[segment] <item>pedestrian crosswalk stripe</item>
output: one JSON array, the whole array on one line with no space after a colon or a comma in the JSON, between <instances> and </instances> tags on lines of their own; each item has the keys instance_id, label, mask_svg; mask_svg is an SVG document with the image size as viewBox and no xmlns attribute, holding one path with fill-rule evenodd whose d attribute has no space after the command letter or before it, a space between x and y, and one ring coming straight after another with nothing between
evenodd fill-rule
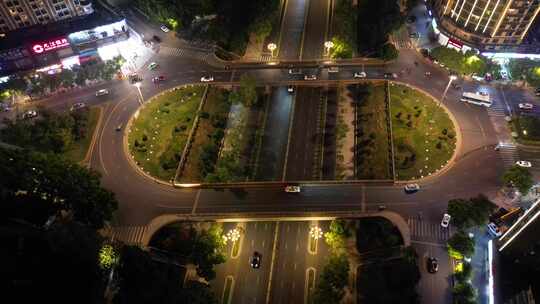
<instances>
[{"instance_id":1,"label":"pedestrian crosswalk stripe","mask_svg":"<svg viewBox=\"0 0 540 304\"><path fill-rule=\"evenodd\" d=\"M103 236L110 239L122 241L124 243L130 245L142 245L142 242L148 227L146 226L121 226L117 227L107 227L101 231Z\"/></svg>"},{"instance_id":2,"label":"pedestrian crosswalk stripe","mask_svg":"<svg viewBox=\"0 0 540 304\"><path fill-rule=\"evenodd\" d=\"M414 240L441 242L444 244L455 230L451 225L449 228L444 228L440 226L440 223L436 223L424 221L420 219L411 217L407 221L409 225L411 232L411 238Z\"/></svg>"}]
</instances>

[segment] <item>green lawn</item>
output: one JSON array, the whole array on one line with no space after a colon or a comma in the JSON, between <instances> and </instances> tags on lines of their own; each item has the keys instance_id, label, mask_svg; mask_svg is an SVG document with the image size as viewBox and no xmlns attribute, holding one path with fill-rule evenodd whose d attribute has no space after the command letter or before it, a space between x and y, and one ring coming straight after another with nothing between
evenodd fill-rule
<instances>
[{"instance_id":1,"label":"green lawn","mask_svg":"<svg viewBox=\"0 0 540 304\"><path fill-rule=\"evenodd\" d=\"M77 163L83 161L87 153L93 137L100 114L100 109L96 107L89 108L87 126L87 130L84 137L77 141L74 141L68 149L64 152L64 156L72 161Z\"/></svg>"},{"instance_id":2,"label":"green lawn","mask_svg":"<svg viewBox=\"0 0 540 304\"><path fill-rule=\"evenodd\" d=\"M228 100L228 91L222 88L210 87L208 91L205 104L201 114L199 124L184 168L179 178L180 182L193 183L205 181L205 178L214 171L222 138L224 135L224 131L230 107Z\"/></svg>"},{"instance_id":3,"label":"green lawn","mask_svg":"<svg viewBox=\"0 0 540 304\"><path fill-rule=\"evenodd\" d=\"M401 85L390 85L391 110L395 156L395 162L397 179L404 180L424 177L442 168L452 156L456 145L455 130L452 122L445 111L437 105L436 101L420 92Z\"/></svg>"},{"instance_id":4,"label":"green lawn","mask_svg":"<svg viewBox=\"0 0 540 304\"><path fill-rule=\"evenodd\" d=\"M128 137L130 152L141 168L153 176L167 181L174 177L176 169L193 123L204 90L202 86L180 88L176 90L167 92L148 101L133 121Z\"/></svg>"},{"instance_id":5,"label":"green lawn","mask_svg":"<svg viewBox=\"0 0 540 304\"><path fill-rule=\"evenodd\" d=\"M357 130L356 157L357 179L391 179L391 153L388 135L387 116L385 105L385 90L383 82L379 82L358 86L356 97L353 88L353 97L357 102Z\"/></svg>"}]
</instances>

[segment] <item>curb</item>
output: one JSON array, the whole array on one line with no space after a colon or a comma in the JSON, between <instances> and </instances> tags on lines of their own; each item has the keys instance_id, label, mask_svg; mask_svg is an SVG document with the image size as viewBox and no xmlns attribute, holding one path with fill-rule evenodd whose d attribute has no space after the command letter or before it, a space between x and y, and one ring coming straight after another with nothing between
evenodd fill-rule
<instances>
[{"instance_id":1,"label":"curb","mask_svg":"<svg viewBox=\"0 0 540 304\"><path fill-rule=\"evenodd\" d=\"M456 142L454 152L451 157L444 166L444 167L436 171L430 175L418 179L404 180L396 180L395 183L400 184L412 182L423 182L428 181L433 178L437 177L446 172L453 167L456 161L457 156L461 152L462 144L462 135L461 130L456 118L450 110L441 102L440 106L446 113L449 117L453 124L456 131ZM391 81L394 83L405 86L418 91L431 98L435 103L439 100L423 89L417 87L409 84L398 81Z\"/></svg>"},{"instance_id":2,"label":"curb","mask_svg":"<svg viewBox=\"0 0 540 304\"><path fill-rule=\"evenodd\" d=\"M161 95L177 89L178 88L183 88L192 85L184 84L158 93L151 97L132 114L127 123L122 133L123 146L124 154L130 165L132 167L141 175L154 181L155 182L160 184L174 187L174 182L167 182L161 179L152 176L137 165L133 157L130 152L128 142L128 138L133 120L138 114L140 110L144 108L146 104L151 102L155 98Z\"/></svg>"},{"instance_id":3,"label":"curb","mask_svg":"<svg viewBox=\"0 0 540 304\"><path fill-rule=\"evenodd\" d=\"M89 166L90 159L93 149L94 149L97 138L97 136L101 127L103 116L103 109L101 106L97 106L98 112L98 120L95 127L90 144L87 150L84 158L78 163L82 165L86 164L87 162Z\"/></svg>"}]
</instances>

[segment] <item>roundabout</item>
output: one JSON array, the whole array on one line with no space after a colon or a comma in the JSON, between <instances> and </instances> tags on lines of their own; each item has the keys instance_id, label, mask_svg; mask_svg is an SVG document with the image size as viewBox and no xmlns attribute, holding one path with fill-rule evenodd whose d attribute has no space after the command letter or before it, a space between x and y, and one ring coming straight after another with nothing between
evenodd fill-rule
<instances>
[{"instance_id":1,"label":"roundabout","mask_svg":"<svg viewBox=\"0 0 540 304\"><path fill-rule=\"evenodd\" d=\"M308 180L302 183L302 192L298 195L291 195L283 192L284 183L280 175L271 182L260 182L220 185L214 189L210 186L197 189L172 187L168 179L163 183L158 180L152 181L133 166L135 162L127 153L128 137L119 138L120 134L113 127L118 123L127 123L139 107L139 102L127 99L112 111L105 111L105 125L101 128L95 150L91 163L92 167L101 172L104 185L115 192L121 203L117 223L123 225L145 225L156 216L167 214L212 215L224 217L256 215L267 216L280 216L304 214L322 214L328 212L365 212L376 209L382 202L392 211L398 212L405 217L413 216L422 210L424 216L439 220L448 200L453 198L474 196L481 192L490 194L497 191L503 166L497 154L490 147L498 142L494 130L484 108L472 107L456 102L459 98L459 92L449 91L446 99L441 104L453 115L449 116L456 126L456 153L449 158L452 165L420 181L421 191L413 195L405 194L401 185L386 181L318 181ZM299 101L295 104L287 100L287 83L299 85L307 82L291 79L286 70L274 69L250 69L215 71L216 85L237 85L242 74L249 74L255 78L258 84L270 84L269 100L275 104L276 110L268 109L267 120L273 119L273 115L289 108L288 112L295 112L296 117L310 117L309 108L307 113L298 110ZM406 83L431 96L441 96L448 79L446 74L429 66L421 66L415 71L420 77L407 77ZM190 78L169 76L169 81L159 86L141 86L144 96L153 96L178 86L194 83ZM339 79L323 80L307 85L314 86L359 83L351 80L355 67L342 67ZM370 67L365 70L371 80L382 79L385 71L393 67ZM164 57L155 60L164 68L159 72L173 74L177 68ZM431 69L432 79L428 87L422 79L425 69ZM287 116L276 119L276 126L289 124L291 119ZM288 128L268 128L268 132L277 134ZM299 136L306 135L306 129L292 128L291 132L297 131ZM126 85L124 94L134 97L133 89ZM493 165L488 167L481 165L487 162ZM233 82L223 82L227 79Z\"/></svg>"}]
</instances>

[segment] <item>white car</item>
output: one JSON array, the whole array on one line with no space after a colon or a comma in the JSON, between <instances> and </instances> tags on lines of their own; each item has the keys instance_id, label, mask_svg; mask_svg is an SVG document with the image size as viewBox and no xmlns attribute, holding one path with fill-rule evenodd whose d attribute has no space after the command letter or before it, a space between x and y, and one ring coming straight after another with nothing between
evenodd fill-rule
<instances>
[{"instance_id":1,"label":"white car","mask_svg":"<svg viewBox=\"0 0 540 304\"><path fill-rule=\"evenodd\" d=\"M366 78L367 76L368 75L364 72L355 72L353 76L355 78Z\"/></svg>"},{"instance_id":2,"label":"white car","mask_svg":"<svg viewBox=\"0 0 540 304\"><path fill-rule=\"evenodd\" d=\"M519 109L528 110L532 110L533 108L533 104L529 103L520 103L518 104L519 108Z\"/></svg>"},{"instance_id":3,"label":"white car","mask_svg":"<svg viewBox=\"0 0 540 304\"><path fill-rule=\"evenodd\" d=\"M519 160L521 161L517 161L516 164L517 165L521 167L529 168L533 166L532 165L531 162L527 161Z\"/></svg>"},{"instance_id":4,"label":"white car","mask_svg":"<svg viewBox=\"0 0 540 304\"><path fill-rule=\"evenodd\" d=\"M98 90L95 95L96 95L96 97L102 96L104 95L108 95L109 93L110 92L106 89L100 89L102 90Z\"/></svg>"},{"instance_id":5,"label":"white car","mask_svg":"<svg viewBox=\"0 0 540 304\"><path fill-rule=\"evenodd\" d=\"M451 221L451 216L449 214L445 213L443 216L441 223L441 225L443 228L447 228L449 225L450 219Z\"/></svg>"},{"instance_id":6,"label":"white car","mask_svg":"<svg viewBox=\"0 0 540 304\"><path fill-rule=\"evenodd\" d=\"M87 105L85 103L79 102L80 103L76 103L71 106L70 111L72 111L83 108Z\"/></svg>"},{"instance_id":7,"label":"white car","mask_svg":"<svg viewBox=\"0 0 540 304\"><path fill-rule=\"evenodd\" d=\"M293 93L294 91L294 86L293 85L289 85L287 88L287 90L289 93Z\"/></svg>"},{"instance_id":8,"label":"white car","mask_svg":"<svg viewBox=\"0 0 540 304\"><path fill-rule=\"evenodd\" d=\"M163 32L167 33L171 30L165 25L161 25L160 28Z\"/></svg>"},{"instance_id":9,"label":"white car","mask_svg":"<svg viewBox=\"0 0 540 304\"><path fill-rule=\"evenodd\" d=\"M487 225L488 231L489 233L495 237L499 237L503 234L502 233L498 227L494 223L490 223Z\"/></svg>"},{"instance_id":10,"label":"white car","mask_svg":"<svg viewBox=\"0 0 540 304\"><path fill-rule=\"evenodd\" d=\"M203 82L210 82L214 81L214 80L213 76L203 76L200 81Z\"/></svg>"},{"instance_id":11,"label":"white car","mask_svg":"<svg viewBox=\"0 0 540 304\"><path fill-rule=\"evenodd\" d=\"M313 74L309 75L306 75L304 76L304 80L316 80L317 78L317 76Z\"/></svg>"},{"instance_id":12,"label":"white car","mask_svg":"<svg viewBox=\"0 0 540 304\"><path fill-rule=\"evenodd\" d=\"M37 112L34 110L29 110L24 113L23 112L22 118L26 119L30 119L35 117L37 116Z\"/></svg>"},{"instance_id":13,"label":"white car","mask_svg":"<svg viewBox=\"0 0 540 304\"><path fill-rule=\"evenodd\" d=\"M300 186L294 186L290 185L285 187L285 192L290 193L300 193L301 191L301 190Z\"/></svg>"},{"instance_id":14,"label":"white car","mask_svg":"<svg viewBox=\"0 0 540 304\"><path fill-rule=\"evenodd\" d=\"M406 184L404 188L405 192L410 193L418 191L420 188L421 187L417 184Z\"/></svg>"}]
</instances>

